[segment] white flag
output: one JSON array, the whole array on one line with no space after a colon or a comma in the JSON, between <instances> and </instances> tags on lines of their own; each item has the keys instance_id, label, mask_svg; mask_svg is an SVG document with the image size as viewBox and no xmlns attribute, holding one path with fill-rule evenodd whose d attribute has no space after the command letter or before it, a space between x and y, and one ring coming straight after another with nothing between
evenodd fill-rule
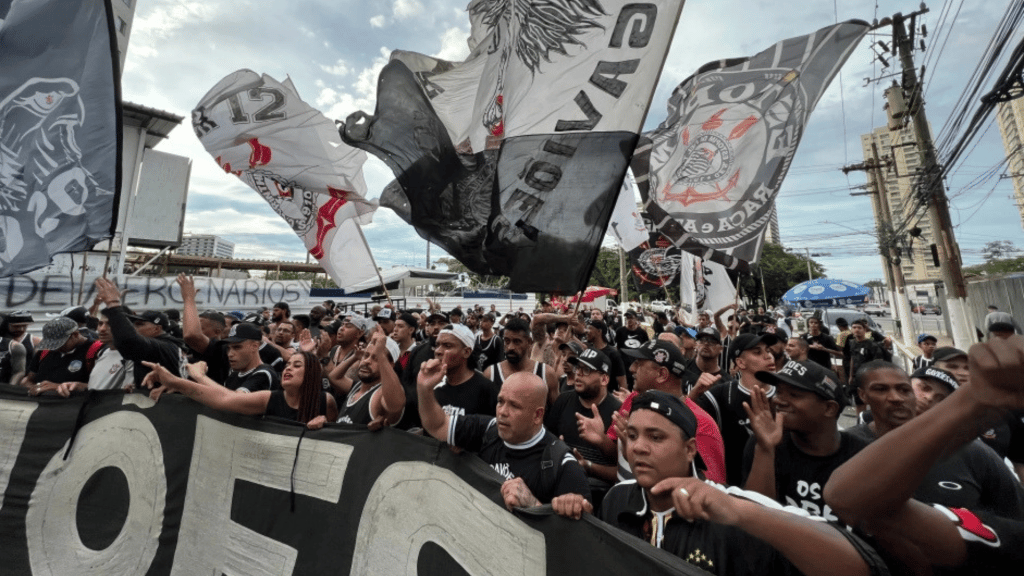
<instances>
[{"instance_id":1,"label":"white flag","mask_svg":"<svg viewBox=\"0 0 1024 576\"><path fill-rule=\"evenodd\" d=\"M260 194L303 240L309 252L341 289L377 276L376 266L358 225L370 222L377 203L365 199L366 186L362 175L365 153L342 143L334 123L302 100L289 79L282 83L249 70L239 70L226 77L203 97L192 114L194 131L206 149L226 172L234 174Z\"/></svg>"},{"instance_id":2,"label":"white flag","mask_svg":"<svg viewBox=\"0 0 1024 576\"><path fill-rule=\"evenodd\" d=\"M687 323L696 325L697 321L697 316L700 311L708 310L712 313L736 301L736 290L724 266L683 251L682 260L680 299L682 303L690 305L691 309L687 319Z\"/></svg>"},{"instance_id":3,"label":"white flag","mask_svg":"<svg viewBox=\"0 0 1024 576\"><path fill-rule=\"evenodd\" d=\"M606 234L613 236L622 248L627 252L639 246L649 238L649 233L640 215L640 210L637 204L635 191L636 187L631 171L627 170L626 176L623 181Z\"/></svg>"}]
</instances>

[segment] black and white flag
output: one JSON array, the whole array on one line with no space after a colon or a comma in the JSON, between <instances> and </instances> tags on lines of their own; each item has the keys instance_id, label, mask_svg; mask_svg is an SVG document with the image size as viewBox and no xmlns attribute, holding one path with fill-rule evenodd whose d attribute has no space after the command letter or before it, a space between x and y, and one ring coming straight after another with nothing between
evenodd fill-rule
<instances>
[{"instance_id":1,"label":"black and white flag","mask_svg":"<svg viewBox=\"0 0 1024 576\"><path fill-rule=\"evenodd\" d=\"M657 129L643 135L631 164L644 202L645 214L675 246L733 268L743 268L758 261L776 195L794 156L809 117L822 94L870 27L862 21L849 21L830 26L808 35L784 40L751 57L718 61L707 64L678 86L668 102L668 117Z\"/></svg>"},{"instance_id":2,"label":"black and white flag","mask_svg":"<svg viewBox=\"0 0 1024 576\"><path fill-rule=\"evenodd\" d=\"M16 0L0 3L0 278L45 267L55 253L87 250L99 241L112 235L121 176L121 142L120 79L118 53L109 0Z\"/></svg>"},{"instance_id":3,"label":"black and white flag","mask_svg":"<svg viewBox=\"0 0 1024 576\"><path fill-rule=\"evenodd\" d=\"M379 77L376 116L357 113L347 119L342 139L383 159L398 177L383 193L380 201L476 273L509 276L511 290L574 293L586 285L641 129L682 6L683 0L657 0L640 4L624 0L473 0L468 7L471 22L470 55L464 62L449 62L410 52L395 52Z\"/></svg>"}]
</instances>

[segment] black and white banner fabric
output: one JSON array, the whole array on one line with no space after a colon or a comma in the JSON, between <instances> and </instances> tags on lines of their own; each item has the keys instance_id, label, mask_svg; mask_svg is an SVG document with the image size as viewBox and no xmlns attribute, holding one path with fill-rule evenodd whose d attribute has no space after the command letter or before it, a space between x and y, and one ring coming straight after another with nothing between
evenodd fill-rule
<instances>
[{"instance_id":1,"label":"black and white banner fabric","mask_svg":"<svg viewBox=\"0 0 1024 576\"><path fill-rule=\"evenodd\" d=\"M23 391L5 387L0 392L0 544L4 575L141 576L211 574L266 576L335 574L451 575L698 574L703 572L639 539L617 531L589 516L574 522L537 509L513 515L501 505L500 476L472 454L457 454L433 440L389 429L374 433L339 426L304 434L300 425L218 413L177 395L166 395L156 404L141 394L101 393L69 398L26 398Z\"/></svg>"},{"instance_id":2,"label":"black and white banner fabric","mask_svg":"<svg viewBox=\"0 0 1024 576\"><path fill-rule=\"evenodd\" d=\"M675 246L733 268L744 268L758 261L775 198L792 161L811 112L852 51L868 31L868 23L851 21L829 26L811 34L782 41L752 57L711 62L677 86L668 103L668 118L655 130L642 136L631 164L644 202L645 214Z\"/></svg>"},{"instance_id":3,"label":"black and white banner fabric","mask_svg":"<svg viewBox=\"0 0 1024 576\"><path fill-rule=\"evenodd\" d=\"M26 272L48 265L53 254L86 250L111 234L121 177L121 125L118 53L111 22L110 0L15 0L0 3L0 156L0 278Z\"/></svg>"},{"instance_id":4,"label":"black and white banner fabric","mask_svg":"<svg viewBox=\"0 0 1024 576\"><path fill-rule=\"evenodd\" d=\"M375 116L359 112L348 117L342 135L346 142L374 154L388 164L398 179L382 193L381 201L475 273L508 276L513 291L574 293L586 286L640 131L684 1L662 0L640 3L623 0L472 0L467 9L471 19L470 54L464 62L450 62L415 53L396 51L380 75Z\"/></svg>"}]
</instances>

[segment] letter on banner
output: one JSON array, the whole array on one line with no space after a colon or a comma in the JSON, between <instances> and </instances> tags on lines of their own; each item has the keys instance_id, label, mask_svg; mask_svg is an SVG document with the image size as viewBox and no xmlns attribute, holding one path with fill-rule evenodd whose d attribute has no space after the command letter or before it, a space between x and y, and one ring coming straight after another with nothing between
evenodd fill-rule
<instances>
[{"instance_id":1,"label":"letter on banner","mask_svg":"<svg viewBox=\"0 0 1024 576\"><path fill-rule=\"evenodd\" d=\"M230 520L235 480L244 480L283 491L290 491L297 438L235 427L200 415L196 423L195 443L178 543L171 574L175 576L198 574L246 574L252 576L291 576L298 553L295 549L257 533ZM338 503L344 476L353 448L344 444L306 439L302 443L295 469L295 493L334 503Z\"/></svg>"},{"instance_id":2,"label":"letter on banner","mask_svg":"<svg viewBox=\"0 0 1024 576\"><path fill-rule=\"evenodd\" d=\"M66 447L55 454L42 472L32 495L26 518L26 532L31 569L34 576L61 576L72 574L79 576L136 576L147 572L158 548L158 538L163 526L167 492L162 448L157 432L146 417L138 413L125 411L111 414L83 426L79 432L70 459L62 460ZM78 530L76 514L82 488L95 473L109 466L119 469L127 480L130 501L128 515L120 532L111 544L102 550L93 550L84 544Z\"/></svg>"},{"instance_id":3,"label":"letter on banner","mask_svg":"<svg viewBox=\"0 0 1024 576\"><path fill-rule=\"evenodd\" d=\"M416 574L418 554L425 543L433 542L443 548L471 575L543 576L546 571L545 537L542 533L530 528L449 470L422 462L397 462L384 470L371 489L361 516L353 555L352 574Z\"/></svg>"},{"instance_id":4,"label":"letter on banner","mask_svg":"<svg viewBox=\"0 0 1024 576\"><path fill-rule=\"evenodd\" d=\"M0 402L0 510L1 510L12 470L20 452L29 420L38 406L35 402L13 402Z\"/></svg>"}]
</instances>

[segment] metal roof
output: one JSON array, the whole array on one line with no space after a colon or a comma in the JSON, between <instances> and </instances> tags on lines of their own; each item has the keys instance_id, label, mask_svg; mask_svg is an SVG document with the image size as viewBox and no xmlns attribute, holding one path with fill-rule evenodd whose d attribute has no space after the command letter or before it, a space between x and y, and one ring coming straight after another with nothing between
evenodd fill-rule
<instances>
[{"instance_id":1,"label":"metal roof","mask_svg":"<svg viewBox=\"0 0 1024 576\"><path fill-rule=\"evenodd\" d=\"M146 134L145 146L152 149L162 140L167 137L172 130L183 121L184 117L168 112L129 102L122 102L122 113L123 123L128 126L145 128Z\"/></svg>"}]
</instances>

